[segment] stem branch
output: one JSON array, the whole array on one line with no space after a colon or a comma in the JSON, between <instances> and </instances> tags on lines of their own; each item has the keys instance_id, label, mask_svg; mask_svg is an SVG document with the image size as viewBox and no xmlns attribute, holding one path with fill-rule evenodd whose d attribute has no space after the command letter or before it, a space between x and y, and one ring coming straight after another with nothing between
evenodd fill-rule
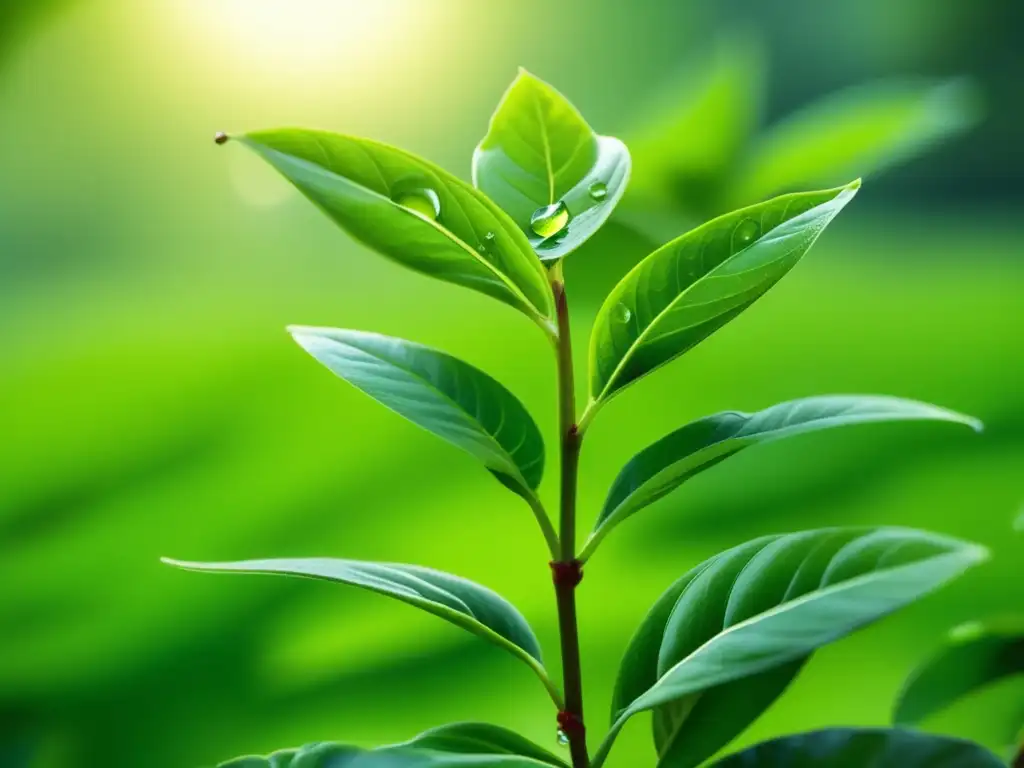
<instances>
[{"instance_id":1,"label":"stem branch","mask_svg":"<svg viewBox=\"0 0 1024 768\"><path fill-rule=\"evenodd\" d=\"M579 458L582 439L575 420L575 394L568 307L560 262L552 269L552 284L556 304L558 327L557 351L558 367L559 423L561 446L560 558L553 568L560 632L565 709L559 716L569 742L573 768L588 768L589 763L584 726L582 680L575 596L575 588L581 577L575 551L575 517Z\"/></svg>"}]
</instances>

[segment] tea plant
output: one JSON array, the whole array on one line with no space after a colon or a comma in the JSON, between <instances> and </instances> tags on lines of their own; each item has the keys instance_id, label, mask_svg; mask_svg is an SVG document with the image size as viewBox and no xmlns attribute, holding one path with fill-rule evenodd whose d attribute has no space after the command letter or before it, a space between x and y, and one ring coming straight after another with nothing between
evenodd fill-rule
<instances>
[{"instance_id":1,"label":"tea plant","mask_svg":"<svg viewBox=\"0 0 1024 768\"><path fill-rule=\"evenodd\" d=\"M780 696L814 651L924 596L988 557L985 548L941 535L902 528L831 528L761 537L717 555L687 572L658 600L635 634L620 667L608 731L602 740L589 739L603 718L585 715L575 594L587 566L615 528L699 474L756 443L833 427L882 421L935 420L981 428L975 420L935 406L894 397L838 395L793 400L753 413L724 411L681 426L636 455L613 482L588 539L576 542L577 472L583 440L594 419L621 392L689 350L744 311L794 267L860 187L859 180L834 189L785 195L723 215L667 243L640 262L608 295L594 323L589 348L588 399L577 409L564 260L604 224L627 186L631 157L622 141L595 134L571 104L549 86L522 71L502 100L473 158L473 186L409 153L369 140L302 129L271 130L229 137L259 154L356 240L409 268L495 297L528 317L549 340L557 363L560 487L556 525L538 491L546 461L542 433L523 405L495 379L448 354L405 340L354 330L293 327L295 341L328 369L394 411L479 459L496 480L526 503L548 544L560 633L561 683L550 674L528 621L511 604L484 586L421 566L321 558L208 563L167 561L186 569L302 576L361 587L419 607L509 651L536 675L547 692L573 768L605 765L619 731L637 714L651 712L659 767L696 766L727 745ZM503 728L477 722L437 727L405 743L370 749L326 743L228 762L228 766L343 768L567 765L562 758ZM718 766L805 765L854 766L998 766L995 756L968 742L897 729L845 728L781 738L720 760Z\"/></svg>"}]
</instances>

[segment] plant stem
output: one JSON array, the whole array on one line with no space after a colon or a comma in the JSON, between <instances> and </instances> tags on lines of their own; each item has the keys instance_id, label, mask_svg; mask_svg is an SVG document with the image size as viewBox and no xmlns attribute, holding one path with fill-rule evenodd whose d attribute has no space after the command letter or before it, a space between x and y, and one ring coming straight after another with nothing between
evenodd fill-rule
<instances>
[{"instance_id":1,"label":"plant stem","mask_svg":"<svg viewBox=\"0 0 1024 768\"><path fill-rule=\"evenodd\" d=\"M554 570L561 648L565 702L564 713L572 719L571 727L563 728L569 740L572 768L588 768L589 764L584 726L582 680L575 596L578 575L575 548L575 517L579 458L582 439L575 422L575 394L568 307L560 262L552 269L552 284L556 304L558 327L557 351L558 367L559 423L561 445L560 558Z\"/></svg>"}]
</instances>

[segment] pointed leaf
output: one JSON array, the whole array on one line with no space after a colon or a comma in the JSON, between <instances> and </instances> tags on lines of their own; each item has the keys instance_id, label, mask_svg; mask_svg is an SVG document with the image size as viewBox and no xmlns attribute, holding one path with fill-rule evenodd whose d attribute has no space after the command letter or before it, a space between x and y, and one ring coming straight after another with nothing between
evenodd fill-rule
<instances>
[{"instance_id":1,"label":"pointed leaf","mask_svg":"<svg viewBox=\"0 0 1024 768\"><path fill-rule=\"evenodd\" d=\"M810 185L830 185L852 176L865 176L918 155L941 141L961 133L978 120L978 97L970 83L960 80L944 82L880 82L858 86L832 94L788 117L764 133L752 148L746 168L742 168L732 202L742 205L780 192Z\"/></svg>"},{"instance_id":2,"label":"pointed leaf","mask_svg":"<svg viewBox=\"0 0 1024 768\"><path fill-rule=\"evenodd\" d=\"M473 179L478 188L505 210L528 237L538 256L545 261L553 261L563 257L583 244L609 216L625 190L630 172L630 157L626 146L616 138L596 135L572 104L550 85L522 70L504 96L491 120L488 132L475 151L473 159ZM567 225L551 235L539 234L531 225L531 219L537 210L560 202L565 203L569 216Z\"/></svg>"},{"instance_id":3,"label":"pointed leaf","mask_svg":"<svg viewBox=\"0 0 1024 768\"><path fill-rule=\"evenodd\" d=\"M802 258L823 230L856 193L859 181L838 189L789 195L719 217L663 246L641 261L613 290L599 311L590 342L590 390L592 403L605 401L624 387L685 352L738 315L777 282Z\"/></svg>"},{"instance_id":4,"label":"pointed leaf","mask_svg":"<svg viewBox=\"0 0 1024 768\"><path fill-rule=\"evenodd\" d=\"M1001 679L1024 674L1024 618L984 623L974 622L958 627L951 632L947 646L916 670L901 693L894 712L894 722L901 725L917 724L970 694Z\"/></svg>"},{"instance_id":5,"label":"pointed leaf","mask_svg":"<svg viewBox=\"0 0 1024 768\"><path fill-rule=\"evenodd\" d=\"M485 293L519 309L547 328L554 313L553 300L546 274L536 258L525 236L501 209L480 192L435 165L403 151L373 141L319 131L284 129L250 133L237 138L262 156L326 214L361 243L416 271Z\"/></svg>"},{"instance_id":6,"label":"pointed leaf","mask_svg":"<svg viewBox=\"0 0 1024 768\"><path fill-rule=\"evenodd\" d=\"M477 754L514 755L530 758L546 765L562 768L567 765L564 761L522 736L510 730L498 726L482 723L456 723L438 727L425 732L399 746L411 747L463 754Z\"/></svg>"},{"instance_id":7,"label":"pointed leaf","mask_svg":"<svg viewBox=\"0 0 1024 768\"><path fill-rule=\"evenodd\" d=\"M298 343L315 358L333 372L397 413L476 457L509 488L529 498L540 483L544 465L544 445L539 429L522 404L502 385L483 372L456 358L428 347L404 340L359 331L322 328L292 327L290 331Z\"/></svg>"},{"instance_id":8,"label":"pointed leaf","mask_svg":"<svg viewBox=\"0 0 1024 768\"><path fill-rule=\"evenodd\" d=\"M735 411L719 413L687 424L643 450L627 463L613 483L592 534L579 558L586 561L610 530L627 518L673 491L689 479L751 445L814 431L848 425L889 421L934 420L961 423L980 431L980 421L926 403L885 396L851 395L833 395L807 398L778 404L753 414Z\"/></svg>"},{"instance_id":9,"label":"pointed leaf","mask_svg":"<svg viewBox=\"0 0 1024 768\"><path fill-rule=\"evenodd\" d=\"M164 558L164 562L187 570L287 575L330 581L359 587L400 600L446 620L507 650L528 664L551 691L552 687L542 664L540 646L528 623L514 606L493 591L463 578L419 566L323 558L273 559L226 562L189 562Z\"/></svg>"},{"instance_id":10,"label":"pointed leaf","mask_svg":"<svg viewBox=\"0 0 1024 768\"><path fill-rule=\"evenodd\" d=\"M683 709L700 707L699 695L715 687L754 676L803 659L816 649L836 640L920 598L988 557L983 547L925 532L894 528L875 529L829 529L764 537L719 554L690 571L666 592L642 624L625 655L618 678L613 706L613 728L594 761L599 766L626 719L639 712L671 704L681 734L688 719ZM757 714L737 709L742 716L734 725L741 729Z\"/></svg>"},{"instance_id":11,"label":"pointed leaf","mask_svg":"<svg viewBox=\"0 0 1024 768\"><path fill-rule=\"evenodd\" d=\"M821 766L832 768L958 768L1000 768L1004 765L995 755L974 743L959 739L896 729L872 728L835 728L780 738L765 742L713 763L713 768L814 768ZM675 764L668 764L665 768L676 768Z\"/></svg>"}]
</instances>

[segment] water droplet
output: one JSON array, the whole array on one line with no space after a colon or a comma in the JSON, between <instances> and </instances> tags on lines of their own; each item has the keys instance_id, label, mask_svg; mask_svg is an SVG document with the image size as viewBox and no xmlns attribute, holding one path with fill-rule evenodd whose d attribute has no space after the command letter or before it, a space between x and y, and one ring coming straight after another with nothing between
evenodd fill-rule
<instances>
[{"instance_id":1,"label":"water droplet","mask_svg":"<svg viewBox=\"0 0 1024 768\"><path fill-rule=\"evenodd\" d=\"M394 201L399 205L416 212L428 219L436 220L440 214L441 207L439 197L434 190L426 188L419 188L397 195Z\"/></svg>"},{"instance_id":2,"label":"water droplet","mask_svg":"<svg viewBox=\"0 0 1024 768\"><path fill-rule=\"evenodd\" d=\"M621 323L628 323L632 317L632 312L625 304L619 303L614 308L612 314L614 321Z\"/></svg>"},{"instance_id":3,"label":"water droplet","mask_svg":"<svg viewBox=\"0 0 1024 768\"><path fill-rule=\"evenodd\" d=\"M487 232L484 237L484 240L486 244L490 245L494 243L496 239L496 236L494 232Z\"/></svg>"},{"instance_id":4,"label":"water droplet","mask_svg":"<svg viewBox=\"0 0 1024 768\"><path fill-rule=\"evenodd\" d=\"M556 733L556 738L557 742L560 746L565 747L569 745L569 740L568 736L562 729L558 729Z\"/></svg>"},{"instance_id":5,"label":"water droplet","mask_svg":"<svg viewBox=\"0 0 1024 768\"><path fill-rule=\"evenodd\" d=\"M757 222L748 218L740 222L735 229L734 233L737 243L743 247L751 243L760 233L760 227Z\"/></svg>"},{"instance_id":6,"label":"water droplet","mask_svg":"<svg viewBox=\"0 0 1024 768\"><path fill-rule=\"evenodd\" d=\"M229 136L224 132L219 131L214 135L214 140L215 144L221 145L225 143L229 140Z\"/></svg>"},{"instance_id":7,"label":"water droplet","mask_svg":"<svg viewBox=\"0 0 1024 768\"><path fill-rule=\"evenodd\" d=\"M533 231L542 238L549 238L555 236L565 228L569 221L569 212L563 200L553 204L539 208L532 215L530 225Z\"/></svg>"},{"instance_id":8,"label":"water droplet","mask_svg":"<svg viewBox=\"0 0 1024 768\"><path fill-rule=\"evenodd\" d=\"M588 189L591 198L596 201L603 201L607 196L607 185L604 183L599 181L591 184Z\"/></svg>"}]
</instances>

